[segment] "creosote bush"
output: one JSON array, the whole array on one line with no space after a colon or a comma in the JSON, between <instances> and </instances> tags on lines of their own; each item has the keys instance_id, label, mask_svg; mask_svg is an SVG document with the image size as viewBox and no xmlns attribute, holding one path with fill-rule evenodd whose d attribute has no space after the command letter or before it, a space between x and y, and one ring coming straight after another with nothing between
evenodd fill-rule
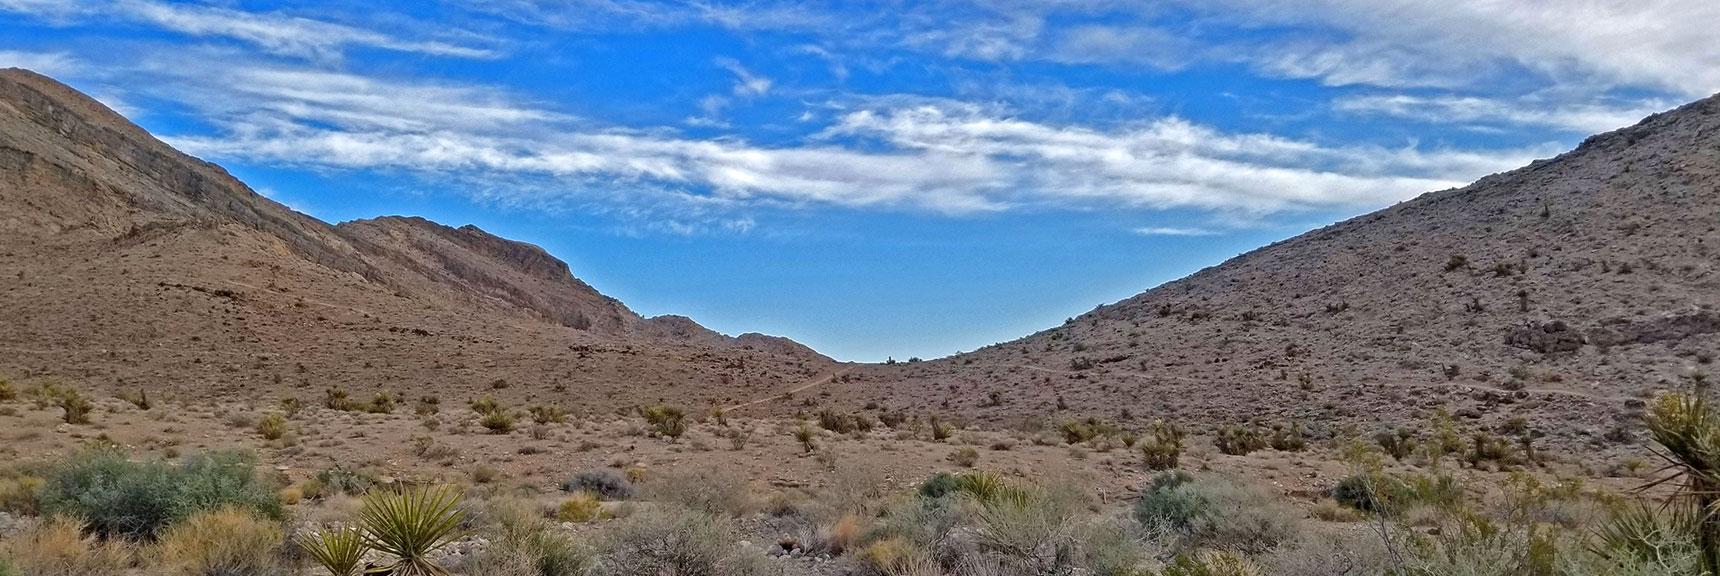
<instances>
[{"instance_id":1,"label":"creosote bush","mask_svg":"<svg viewBox=\"0 0 1720 576\"><path fill-rule=\"evenodd\" d=\"M277 487L261 479L255 471L255 457L243 452L220 452L188 457L179 463L133 462L114 449L89 448L46 470L42 501L43 512L81 518L90 532L109 538L152 539L167 527L199 512L227 507L250 511L271 519L282 518L283 512L277 497Z\"/></svg>"},{"instance_id":2,"label":"creosote bush","mask_svg":"<svg viewBox=\"0 0 1720 576\"><path fill-rule=\"evenodd\" d=\"M561 490L568 492L587 492L606 500L625 500L633 497L633 490L631 482L619 471L612 469L599 469L580 473L560 486Z\"/></svg>"}]
</instances>

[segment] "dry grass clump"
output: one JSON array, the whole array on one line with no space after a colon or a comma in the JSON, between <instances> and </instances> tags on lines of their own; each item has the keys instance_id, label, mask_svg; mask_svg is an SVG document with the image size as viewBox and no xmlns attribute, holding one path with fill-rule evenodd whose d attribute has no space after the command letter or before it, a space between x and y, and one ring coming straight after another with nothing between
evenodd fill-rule
<instances>
[{"instance_id":1,"label":"dry grass clump","mask_svg":"<svg viewBox=\"0 0 1720 576\"><path fill-rule=\"evenodd\" d=\"M491 544L463 566L461 573L489 576L585 576L591 573L596 555L567 533L553 528L528 504L511 500L492 502L486 515L488 520L485 535Z\"/></svg>"},{"instance_id":2,"label":"dry grass clump","mask_svg":"<svg viewBox=\"0 0 1720 576\"><path fill-rule=\"evenodd\" d=\"M653 500L674 503L692 510L718 515L739 517L750 514L759 508L758 501L753 496L746 480L746 475L727 470L707 469L681 469L668 472L652 480L644 486L645 496Z\"/></svg>"},{"instance_id":3,"label":"dry grass clump","mask_svg":"<svg viewBox=\"0 0 1720 576\"><path fill-rule=\"evenodd\" d=\"M279 552L283 539L282 528L273 522L238 508L223 508L194 515L164 531L156 548L161 569L164 574L191 576L225 576L229 575L266 576L291 574Z\"/></svg>"},{"instance_id":4,"label":"dry grass clump","mask_svg":"<svg viewBox=\"0 0 1720 576\"><path fill-rule=\"evenodd\" d=\"M122 576L132 563L133 554L120 540L103 540L85 533L84 526L74 519L63 516L55 516L43 520L40 524L8 537L4 542L0 542L0 558L10 559L10 567L22 575L35 576Z\"/></svg>"},{"instance_id":5,"label":"dry grass clump","mask_svg":"<svg viewBox=\"0 0 1720 576\"><path fill-rule=\"evenodd\" d=\"M738 546L739 535L732 520L713 514L671 505L651 508L622 520L604 534L595 573L599 576L673 575L680 576L752 576L770 573L769 559Z\"/></svg>"},{"instance_id":6,"label":"dry grass clump","mask_svg":"<svg viewBox=\"0 0 1720 576\"><path fill-rule=\"evenodd\" d=\"M592 493L580 492L565 500L557 507L555 515L558 521L582 523L598 519L602 517L604 510L598 497Z\"/></svg>"}]
</instances>

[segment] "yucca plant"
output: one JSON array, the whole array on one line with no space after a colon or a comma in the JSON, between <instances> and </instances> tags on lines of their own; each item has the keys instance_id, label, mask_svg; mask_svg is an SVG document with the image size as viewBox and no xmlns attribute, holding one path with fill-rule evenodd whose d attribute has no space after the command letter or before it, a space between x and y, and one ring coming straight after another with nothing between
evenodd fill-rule
<instances>
[{"instance_id":1,"label":"yucca plant","mask_svg":"<svg viewBox=\"0 0 1720 576\"><path fill-rule=\"evenodd\" d=\"M398 560L388 573L392 576L447 576L448 572L428 559L430 553L464 536L457 531L467 513L460 505L461 495L447 486L433 487L416 487L397 494L391 493L372 494L366 497L360 515L365 532L365 544L372 548L393 556Z\"/></svg>"},{"instance_id":2,"label":"yucca plant","mask_svg":"<svg viewBox=\"0 0 1720 576\"><path fill-rule=\"evenodd\" d=\"M333 576L354 576L365 554L370 550L364 531L357 527L349 526L336 530L304 534L297 539L298 545L315 561Z\"/></svg>"},{"instance_id":3,"label":"yucca plant","mask_svg":"<svg viewBox=\"0 0 1720 576\"><path fill-rule=\"evenodd\" d=\"M1694 525L1704 567L1709 574L1720 574L1720 419L1701 397L1679 393L1670 393L1657 398L1649 412L1647 422L1651 437L1661 448L1654 452L1669 463L1664 469L1675 472L1643 487L1644 490L1672 481L1679 481L1680 496L1698 513Z\"/></svg>"}]
</instances>

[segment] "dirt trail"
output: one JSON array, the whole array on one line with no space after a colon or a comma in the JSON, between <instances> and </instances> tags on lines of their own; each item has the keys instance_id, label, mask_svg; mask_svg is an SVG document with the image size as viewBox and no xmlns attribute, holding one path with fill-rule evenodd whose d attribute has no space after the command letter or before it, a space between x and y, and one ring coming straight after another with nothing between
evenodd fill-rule
<instances>
[{"instance_id":1,"label":"dirt trail","mask_svg":"<svg viewBox=\"0 0 1720 576\"><path fill-rule=\"evenodd\" d=\"M767 397L724 408L724 412L731 412L735 410L776 400L782 399L786 396L798 393L829 382L848 373L850 369L843 369L828 375L821 377L799 387Z\"/></svg>"}]
</instances>

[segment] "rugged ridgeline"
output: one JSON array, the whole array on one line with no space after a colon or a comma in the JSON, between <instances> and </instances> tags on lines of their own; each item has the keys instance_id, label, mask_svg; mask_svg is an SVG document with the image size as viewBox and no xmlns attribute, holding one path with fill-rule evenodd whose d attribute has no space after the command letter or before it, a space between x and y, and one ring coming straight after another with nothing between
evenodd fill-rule
<instances>
[{"instance_id":1,"label":"rugged ridgeline","mask_svg":"<svg viewBox=\"0 0 1720 576\"><path fill-rule=\"evenodd\" d=\"M1616 445L1604 437L1613 427L1633 425L1643 399L1662 389L1690 385L1694 373L1720 376L1720 310L1720 96L1648 118L1635 126L1590 138L1572 152L1454 190L1439 191L1262 248L1022 339L935 362L880 367L854 374L846 395L895 407L940 406L995 422L1092 415L1115 420L1126 409L1137 422L1165 416L1201 426L1241 423L1255 417L1320 425L1359 424L1364 432L1400 425L1443 404L1472 426L1498 426L1519 415L1555 444Z\"/></svg>"},{"instance_id":2,"label":"rugged ridgeline","mask_svg":"<svg viewBox=\"0 0 1720 576\"><path fill-rule=\"evenodd\" d=\"M189 394L346 386L363 395L371 388L422 390L427 382L450 393L476 393L499 380L513 382L498 394L548 399L557 385L597 407L666 400L719 403L753 398L833 369L831 360L788 340L758 335L723 336L682 317L643 318L571 275L567 265L535 246L493 236L474 227L451 228L417 218L388 217L329 225L260 196L219 167L178 152L94 100L41 75L14 69L0 71L0 271L0 372L16 377L56 377L97 386L158 388Z\"/></svg>"}]
</instances>

